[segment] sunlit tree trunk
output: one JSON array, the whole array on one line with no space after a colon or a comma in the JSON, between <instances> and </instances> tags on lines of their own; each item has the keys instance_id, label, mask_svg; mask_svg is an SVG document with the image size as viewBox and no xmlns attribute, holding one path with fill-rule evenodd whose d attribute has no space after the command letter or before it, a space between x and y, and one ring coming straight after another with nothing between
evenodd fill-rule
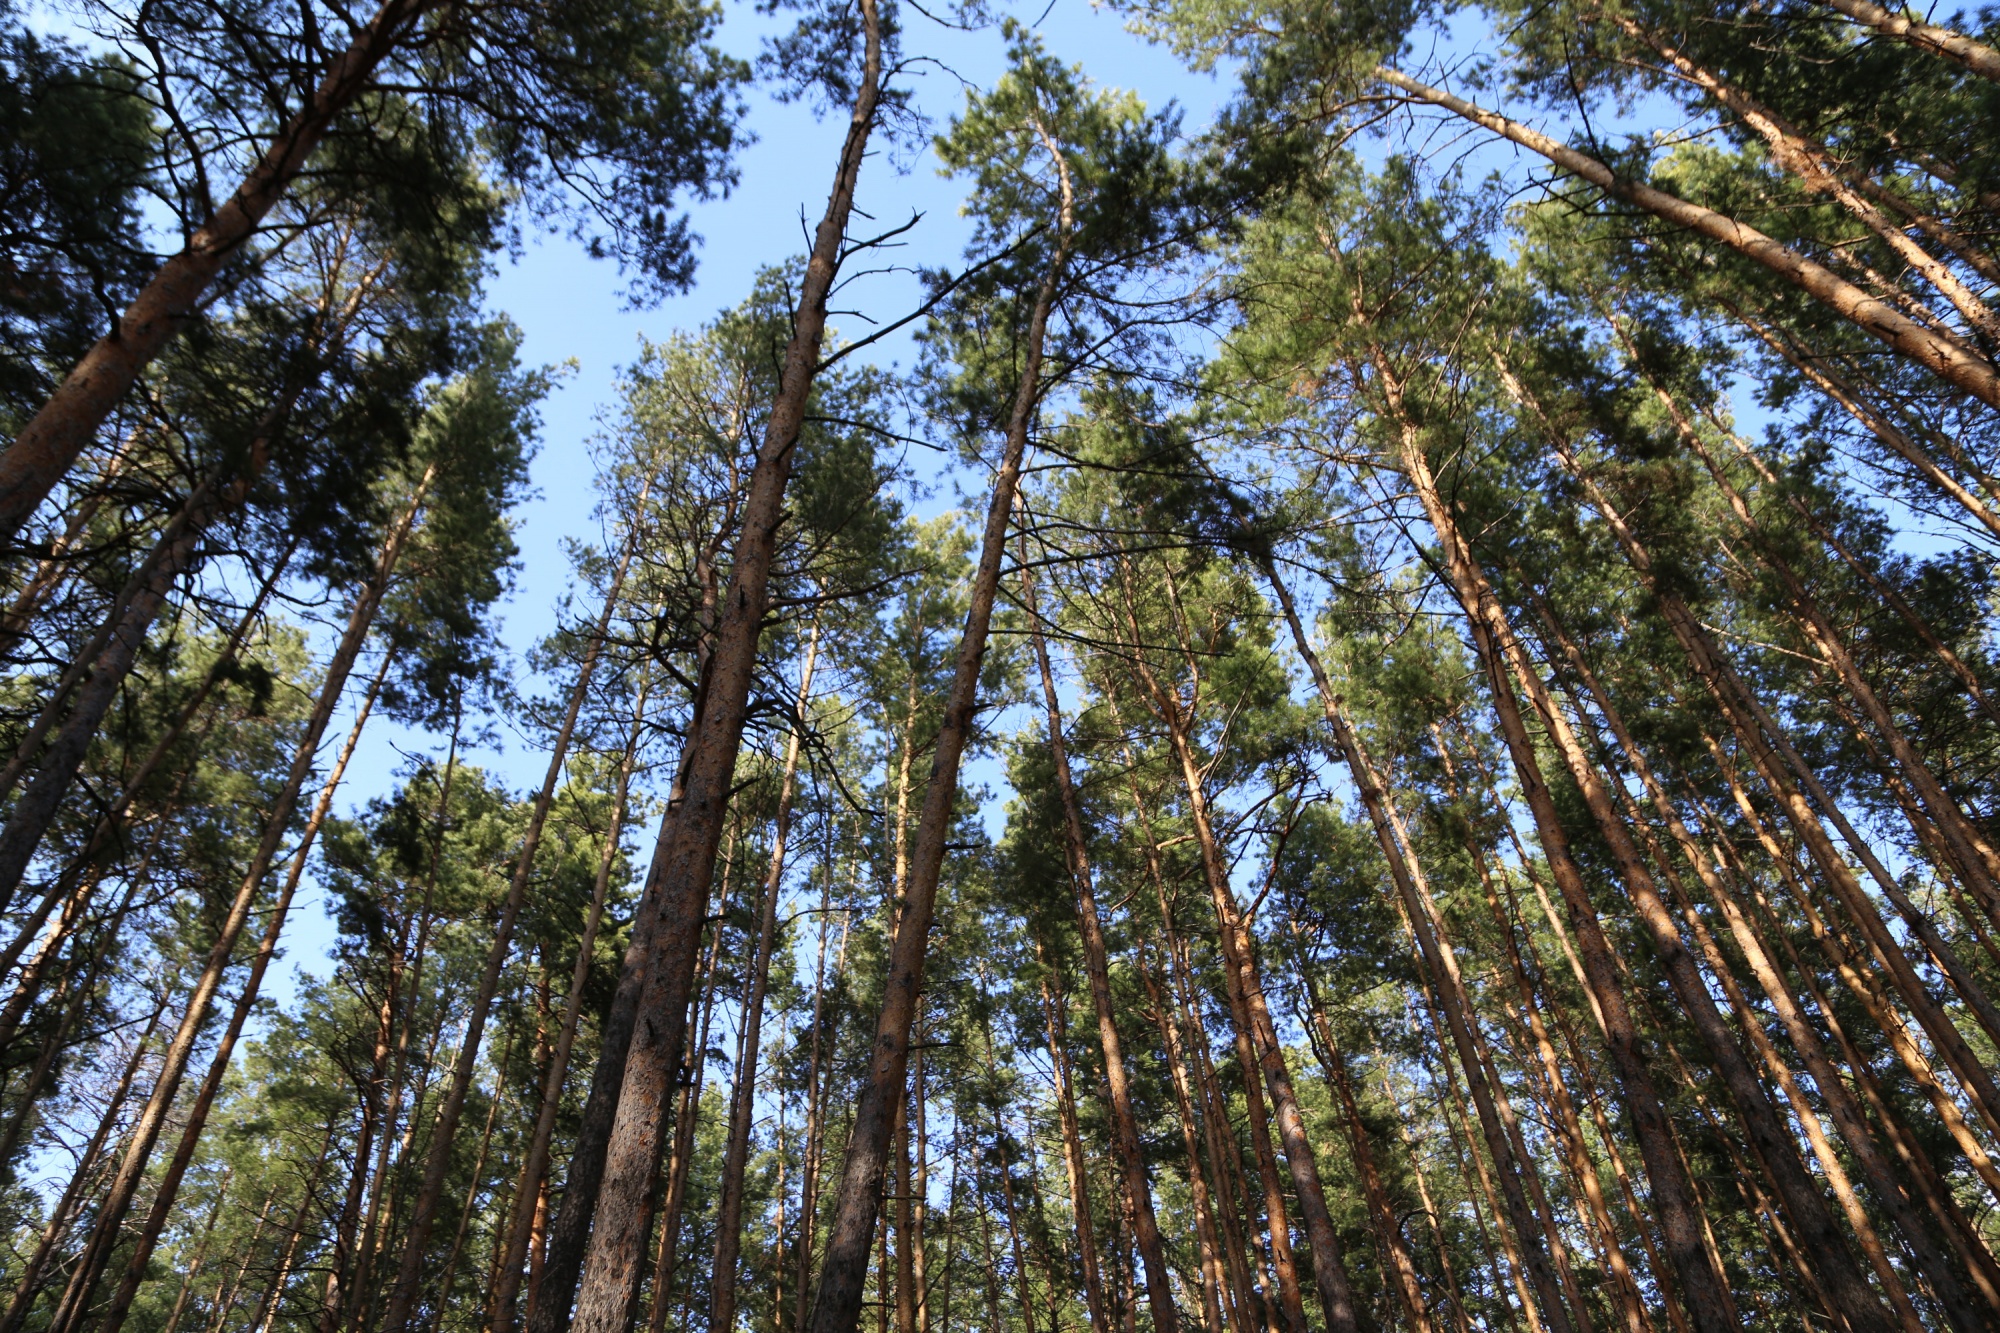
<instances>
[{"instance_id":1,"label":"sunlit tree trunk","mask_svg":"<svg viewBox=\"0 0 2000 1333\"><path fill-rule=\"evenodd\" d=\"M664 820L643 911L647 922L632 941L645 978L636 1009L647 1020L631 1029L599 1182L576 1180L573 1160L571 1189L595 1206L574 1318L569 1320L569 1290L552 1272L535 1315L535 1333L555 1333L567 1322L575 1333L625 1333L642 1283L651 1194L671 1082L681 1063L686 1015L704 916L735 773L781 524L786 516L784 497L820 356L830 294L842 259L857 177L875 121L882 74L881 28L873 0L860 0L865 52L829 201L803 275L777 394L748 487L730 577L704 679L704 703L689 739L682 801Z\"/></svg>"},{"instance_id":2,"label":"sunlit tree trunk","mask_svg":"<svg viewBox=\"0 0 2000 1333\"><path fill-rule=\"evenodd\" d=\"M1639 1141L1660 1223L1682 1293L1699 1333L1721 1333L1741 1326L1726 1278L1704 1244L1700 1207L1689 1175L1673 1145L1670 1126L1637 1025L1632 1018L1612 954L1526 728L1502 645L1507 628L1500 608L1476 570L1452 516L1440 500L1416 428L1403 408L1400 383L1378 354L1375 367L1399 441L1402 471L1411 481L1440 540L1455 593L1463 609L1522 792L1528 802L1548 865L1564 898L1591 997L1616 1068L1635 1136Z\"/></svg>"}]
</instances>

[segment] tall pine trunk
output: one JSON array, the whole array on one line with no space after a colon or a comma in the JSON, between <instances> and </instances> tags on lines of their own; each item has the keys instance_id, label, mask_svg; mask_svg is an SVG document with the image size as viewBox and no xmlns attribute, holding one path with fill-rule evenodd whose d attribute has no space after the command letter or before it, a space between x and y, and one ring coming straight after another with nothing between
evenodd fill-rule
<instances>
[{"instance_id":1,"label":"tall pine trunk","mask_svg":"<svg viewBox=\"0 0 2000 1333\"><path fill-rule=\"evenodd\" d=\"M1107 946L1094 890L1093 875L1079 798L1071 768L1055 679L1036 604L1033 579L1024 553L1020 586L1042 690L1056 785L1063 809L1065 846L1086 973L1096 1016L1110 1119L1135 1241L1145 1271L1148 1302L1156 1333L1176 1333L1178 1323L1164 1250L1146 1172L1110 984Z\"/></svg>"},{"instance_id":2,"label":"tall pine trunk","mask_svg":"<svg viewBox=\"0 0 2000 1333\"><path fill-rule=\"evenodd\" d=\"M760 1052L763 1012L773 950L777 940L779 908L791 822L794 789L818 649L819 625L814 622L801 671L793 724L788 738L773 829L772 849L761 897L758 932L741 1022L743 1031L728 1124L716 1217L716 1249L711 1285L710 1329L725 1333L735 1328L737 1261L740 1250L742 1205Z\"/></svg>"},{"instance_id":3,"label":"tall pine trunk","mask_svg":"<svg viewBox=\"0 0 2000 1333\"><path fill-rule=\"evenodd\" d=\"M85 1250L72 1277L70 1290L48 1333L71 1333L84 1311L84 1303L109 1260L191 1058L198 1037L269 868L289 830L291 815L314 761L318 747L420 511L435 472L435 464L424 475L384 543L328 667L315 707L296 749L290 769L266 816L263 834L208 953L178 1027L164 1051L155 1086L140 1116Z\"/></svg>"},{"instance_id":4,"label":"tall pine trunk","mask_svg":"<svg viewBox=\"0 0 2000 1333\"><path fill-rule=\"evenodd\" d=\"M526 899L538 847L566 765L576 724L594 676L640 537L636 523L624 539L623 550L590 635L554 739L544 779L534 802L476 991L472 1000L449 1084L433 1125L423 1176L414 1199L401 1256L382 1324L382 1333L406 1333L417 1302L429 1240L452 1159L458 1121L471 1088L485 1027L512 945L513 928ZM653 481L649 476L634 502L635 512L642 513Z\"/></svg>"},{"instance_id":5,"label":"tall pine trunk","mask_svg":"<svg viewBox=\"0 0 2000 1333\"><path fill-rule=\"evenodd\" d=\"M741 530L704 680L704 704L688 741L687 776L680 804L665 817L642 911L646 919L632 942L645 978L625 1052L600 1181L579 1191L574 1158L569 1189L594 1208L574 1317L566 1321L570 1297L550 1271L534 1333L553 1333L567 1321L575 1333L625 1333L644 1274L646 1227L670 1083L681 1062L687 1004L718 849L733 783L760 638L769 604L768 585L785 510L784 497L820 356L830 291L837 276L859 171L876 117L882 73L881 34L874 0L861 0L866 46L857 92L826 212L820 223L804 274L778 390L744 503Z\"/></svg>"},{"instance_id":6,"label":"tall pine trunk","mask_svg":"<svg viewBox=\"0 0 2000 1333\"><path fill-rule=\"evenodd\" d=\"M536 1118L516 1193L518 1202L506 1236L491 1297L493 1333L513 1333L521 1284L538 1227L545 1224L549 1154L578 1028L595 944L603 919L609 884L628 808L630 787L649 696L649 679L641 679L614 784L611 816L604 835L597 871L556 1040L544 1076Z\"/></svg>"},{"instance_id":7,"label":"tall pine trunk","mask_svg":"<svg viewBox=\"0 0 2000 1333\"><path fill-rule=\"evenodd\" d=\"M809 1333L854 1333L862 1305L867 1259L879 1213L895 1122L905 1101L911 1029L918 1009L925 960L946 847L957 806L959 765L972 731L989 628L998 591L1008 528L1029 436L1044 390L1042 367L1045 335L1067 258L1071 207L1066 176L1055 252L1035 296L1022 347L1022 365L999 466L994 477L969 604L913 844L909 879L890 952L883 1003L851 1129L838 1206L829 1237Z\"/></svg>"},{"instance_id":8,"label":"tall pine trunk","mask_svg":"<svg viewBox=\"0 0 2000 1333\"><path fill-rule=\"evenodd\" d=\"M1480 577L1450 513L1440 500L1416 427L1405 411L1399 383L1379 353L1374 360L1392 429L1398 433L1401 471L1413 484L1443 548L1446 571L1465 616L1521 790L1528 802L1547 863L1566 904L1584 978L1618 1075L1625 1105L1646 1166L1658 1215L1681 1293L1699 1333L1724 1333L1742 1326L1725 1277L1704 1243L1704 1222L1693 1182L1674 1145L1671 1129L1651 1068L1651 1061L1628 1005L1613 956L1525 724L1501 642L1508 632L1503 613Z\"/></svg>"},{"instance_id":9,"label":"tall pine trunk","mask_svg":"<svg viewBox=\"0 0 2000 1333\"><path fill-rule=\"evenodd\" d=\"M0 456L0 545L11 545L32 514L63 478L140 375L195 314L209 285L230 259L242 252L267 214L282 199L331 124L369 87L376 68L435 0L387 0L328 67L298 110L288 117L228 199L191 233L180 251L166 260L119 318L116 328L95 343Z\"/></svg>"},{"instance_id":10,"label":"tall pine trunk","mask_svg":"<svg viewBox=\"0 0 2000 1333\"><path fill-rule=\"evenodd\" d=\"M1290 591L1277 576L1274 564L1263 569L1284 613L1296 649L1307 664L1321 701L1323 714L1365 808L1423 962L1431 976L1479 1117L1483 1137L1500 1180L1508 1217L1544 1318L1552 1333L1570 1333L1572 1325L1542 1233L1542 1227L1523 1188L1523 1174L1534 1170L1515 1150L1503 1118L1512 1119L1504 1090L1487 1082L1472 1007L1455 953L1436 927L1430 891L1391 796L1347 718L1332 683L1298 616ZM1588 1328L1588 1312L1578 1305L1576 1322Z\"/></svg>"}]
</instances>

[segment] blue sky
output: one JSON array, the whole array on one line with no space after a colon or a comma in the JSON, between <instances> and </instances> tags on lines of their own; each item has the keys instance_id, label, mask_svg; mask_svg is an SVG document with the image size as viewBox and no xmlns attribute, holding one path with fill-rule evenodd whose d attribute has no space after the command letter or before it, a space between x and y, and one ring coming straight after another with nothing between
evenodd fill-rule
<instances>
[{"instance_id":1,"label":"blue sky","mask_svg":"<svg viewBox=\"0 0 2000 1333\"><path fill-rule=\"evenodd\" d=\"M805 106L784 104L753 87L744 126L755 139L739 154L740 181L727 197L692 205L693 228L702 237L696 281L690 292L648 309L629 309L618 270L561 234L529 235L519 255L502 259L488 289L487 308L515 320L524 335L522 358L530 365L574 364L544 405L541 448L532 470L536 495L518 514L522 569L504 612L502 636L520 672L528 648L554 625L554 609L571 586L564 539L598 540L590 441L601 417L615 408L619 371L636 359L642 342L690 329L745 298L759 269L803 253L826 200L845 117L816 118ZM956 265L970 230L958 213L965 183L942 177L934 154L907 141L875 151L863 168L857 205L875 220L856 219L857 235L919 219L886 262L906 271L860 277L841 292L835 326L852 339L908 313L919 297L910 269ZM1229 92L1227 81L1187 70L1171 53L1126 30L1121 14L1080 0L1043 0L1012 12L1038 30L1053 56L1083 66L1095 84L1136 91L1149 106L1179 103L1191 135L1206 127ZM963 106L966 89L989 86L1004 68L1006 44L996 25L977 32L950 31L906 7L905 54L920 57L907 81L918 109L937 131ZM336 809L349 814L393 789L410 753L442 753L444 740L372 722L343 787ZM325 976L333 925L309 887L287 930L287 963L276 989L285 999L299 968ZM538 785L548 759L536 736L518 734L503 717L498 747L467 756L518 793ZM722 46L751 57L775 23L740 2L724 9ZM908 330L870 348L871 360L886 367L913 357ZM919 512L933 513L954 503L953 487L941 484ZM975 764L966 780L993 783L999 771Z\"/></svg>"}]
</instances>

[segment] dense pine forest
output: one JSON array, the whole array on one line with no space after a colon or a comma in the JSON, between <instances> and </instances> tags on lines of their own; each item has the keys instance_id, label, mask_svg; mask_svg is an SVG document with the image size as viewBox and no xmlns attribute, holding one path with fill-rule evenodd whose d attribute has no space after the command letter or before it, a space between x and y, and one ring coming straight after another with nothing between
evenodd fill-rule
<instances>
[{"instance_id":1,"label":"dense pine forest","mask_svg":"<svg viewBox=\"0 0 2000 1333\"><path fill-rule=\"evenodd\" d=\"M0 0L0 1333L1895 1333L2000 1329L2000 12L1886 9L1875 1L1111 0L1096 27L1179 75L1165 96L1124 88L1054 5L962 0ZM563 245L634 312L686 305L767 141L793 129L799 217L741 287L628 354L582 427L550 414L568 376L494 294L536 246ZM593 497L590 520L530 538L524 518L552 476Z\"/></svg>"}]
</instances>

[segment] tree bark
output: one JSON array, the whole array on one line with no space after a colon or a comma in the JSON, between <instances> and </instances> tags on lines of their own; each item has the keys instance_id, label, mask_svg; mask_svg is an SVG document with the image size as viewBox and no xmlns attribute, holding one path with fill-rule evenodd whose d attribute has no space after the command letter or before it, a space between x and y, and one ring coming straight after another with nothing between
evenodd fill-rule
<instances>
[{"instance_id":1,"label":"tree bark","mask_svg":"<svg viewBox=\"0 0 2000 1333\"><path fill-rule=\"evenodd\" d=\"M575 1333L625 1333L643 1277L647 1202L657 1164L668 1085L681 1062L686 1010L718 845L732 789L757 652L769 603L768 584L784 514L784 496L820 355L830 293L840 261L858 173L876 116L882 72L881 31L873 0L861 0L865 45L861 76L826 213L819 225L803 279L777 395L749 484L730 580L707 669L704 705L689 739L684 799L665 819L643 909L654 921L632 941L646 974L636 1011L645 1021L634 1026L620 1073L619 1093L603 1160L601 1183L579 1193L596 1208L574 1318L568 1321ZM569 1290L546 1284L534 1333L557 1333L569 1312Z\"/></svg>"},{"instance_id":2,"label":"tree bark","mask_svg":"<svg viewBox=\"0 0 2000 1333\"><path fill-rule=\"evenodd\" d=\"M182 249L161 266L120 318L116 328L87 352L0 457L0 544L11 544L34 512L69 470L144 369L194 317L202 296L222 266L248 242L265 216L280 201L330 125L369 86L375 69L435 0L387 0L329 67L301 108L289 117L229 199L192 233Z\"/></svg>"},{"instance_id":3,"label":"tree bark","mask_svg":"<svg viewBox=\"0 0 2000 1333\"><path fill-rule=\"evenodd\" d=\"M1699 1333L1722 1333L1742 1326L1724 1275L1705 1247L1700 1207L1689 1174L1673 1147L1670 1125L1651 1074L1649 1057L1630 1013L1612 954L1522 718L1502 645L1509 635L1504 616L1479 572L1451 514L1440 500L1416 427L1404 409L1400 385L1379 353L1374 358L1391 425L1398 433L1402 471L1411 481L1440 540L1453 589L1463 609L1522 792L1527 799L1548 864L1569 910L1571 929L1581 953L1581 966L1619 1078L1626 1108L1641 1149L1660 1222L1684 1299Z\"/></svg>"},{"instance_id":4,"label":"tree bark","mask_svg":"<svg viewBox=\"0 0 2000 1333\"><path fill-rule=\"evenodd\" d=\"M1094 890L1093 873L1079 800L1069 760L1058 693L1036 603L1033 579L1026 558L1024 531L1021 591L1042 688L1050 748L1064 814L1065 846L1086 973L1097 1022L1114 1144L1121 1168L1127 1204L1132 1214L1134 1239L1145 1271L1148 1303L1156 1333L1177 1333L1178 1323L1165 1255L1145 1168L1111 990L1107 946Z\"/></svg>"},{"instance_id":5,"label":"tree bark","mask_svg":"<svg viewBox=\"0 0 2000 1333\"><path fill-rule=\"evenodd\" d=\"M470 1090L486 1024L512 945L513 929L531 882L536 852L566 766L575 727L597 667L640 536L636 524L626 534L622 552L591 633L553 743L544 779L534 802L476 992L473 996L448 1088L436 1115L422 1178L404 1238L402 1252L380 1333L406 1333L416 1307L432 1225L440 1205L460 1115ZM642 513L653 481L649 476L634 502L634 513Z\"/></svg>"},{"instance_id":6,"label":"tree bark","mask_svg":"<svg viewBox=\"0 0 2000 1333\"><path fill-rule=\"evenodd\" d=\"M1950 60L1991 81L2000 82L2000 52L1947 28L1911 18L1900 12L1888 10L1867 0L1822 0L1825 4L1860 25L1934 55Z\"/></svg>"},{"instance_id":7,"label":"tree bark","mask_svg":"<svg viewBox=\"0 0 2000 1333\"><path fill-rule=\"evenodd\" d=\"M557 1116L582 1013L583 998L628 806L630 787L649 695L650 679L641 679L615 782L611 815L606 832L557 1038L543 1081L535 1123L516 1193L520 1201L509 1229L492 1294L493 1333L514 1333L523 1268L529 1258L537 1228L545 1224L547 1165Z\"/></svg>"},{"instance_id":8,"label":"tree bark","mask_svg":"<svg viewBox=\"0 0 2000 1333\"><path fill-rule=\"evenodd\" d=\"M1524 147L1618 199L1729 248L1801 289L1828 309L1953 386L2000 409L2000 373L1991 361L1949 334L1923 326L1813 260L1804 257L1755 228L1703 206L1617 175L1600 160L1568 147L1524 125L1390 69L1377 66L1373 77L1417 100L1448 111Z\"/></svg>"},{"instance_id":9,"label":"tree bark","mask_svg":"<svg viewBox=\"0 0 2000 1333\"><path fill-rule=\"evenodd\" d=\"M711 1286L710 1330L714 1333L728 1333L735 1328L737 1262L740 1250L743 1191L754 1108L764 1002L777 931L778 911L791 823L794 788L818 648L819 625L814 621L801 670L794 719L788 739L774 823L771 855L763 887L758 938L742 1016L743 1032L727 1131L716 1218L717 1238Z\"/></svg>"},{"instance_id":10,"label":"tree bark","mask_svg":"<svg viewBox=\"0 0 2000 1333\"><path fill-rule=\"evenodd\" d=\"M70 1286L75 1298L66 1298L48 1333L70 1333L83 1312L82 1304L108 1261L189 1062L198 1037L265 876L289 828L291 814L314 761L318 747L437 470L434 464L424 475L384 543L328 667L321 691L284 782L273 803L260 841L209 952L176 1031L165 1050L155 1086L141 1115Z\"/></svg>"},{"instance_id":11,"label":"tree bark","mask_svg":"<svg viewBox=\"0 0 2000 1333\"><path fill-rule=\"evenodd\" d=\"M1425 968L1430 972L1480 1120L1482 1133L1499 1178L1507 1212L1543 1316L1552 1333L1571 1333L1572 1322L1543 1238L1543 1228L1523 1189L1523 1174L1534 1169L1517 1155L1504 1121L1513 1119L1504 1090L1488 1084L1481 1055L1481 1039L1473 1028L1472 1005L1454 952L1440 934L1429 887L1394 802L1354 729L1297 612L1289 590L1277 576L1275 565L1267 562L1263 571L1281 606L1295 646L1314 678L1325 718L1367 812ZM1578 1324L1588 1331L1588 1312L1579 1304L1575 1309Z\"/></svg>"},{"instance_id":12,"label":"tree bark","mask_svg":"<svg viewBox=\"0 0 2000 1333\"><path fill-rule=\"evenodd\" d=\"M883 1002L850 1137L838 1208L829 1237L809 1333L854 1333L862 1304L867 1256L880 1209L895 1119L905 1099L910 1035L921 991L924 964L947 841L957 804L959 764L975 723L980 673L1005 550L1007 530L1030 431L1043 393L1043 342L1067 259L1072 212L1067 173L1063 174L1063 202L1054 255L1036 293L1022 348L1022 367L990 500L967 614L914 841L910 879L891 948Z\"/></svg>"},{"instance_id":13,"label":"tree bark","mask_svg":"<svg viewBox=\"0 0 2000 1333\"><path fill-rule=\"evenodd\" d=\"M683 1067L674 1132L665 1171L665 1196L660 1209L659 1238L653 1264L653 1301L648 1320L648 1333L665 1333L676 1271L685 1193L691 1170L702 1096L706 1090L705 1070L709 1047L709 1036L719 979L718 964L732 887L733 855L737 833L732 829L723 857L721 900L703 974L696 1042Z\"/></svg>"}]
</instances>

